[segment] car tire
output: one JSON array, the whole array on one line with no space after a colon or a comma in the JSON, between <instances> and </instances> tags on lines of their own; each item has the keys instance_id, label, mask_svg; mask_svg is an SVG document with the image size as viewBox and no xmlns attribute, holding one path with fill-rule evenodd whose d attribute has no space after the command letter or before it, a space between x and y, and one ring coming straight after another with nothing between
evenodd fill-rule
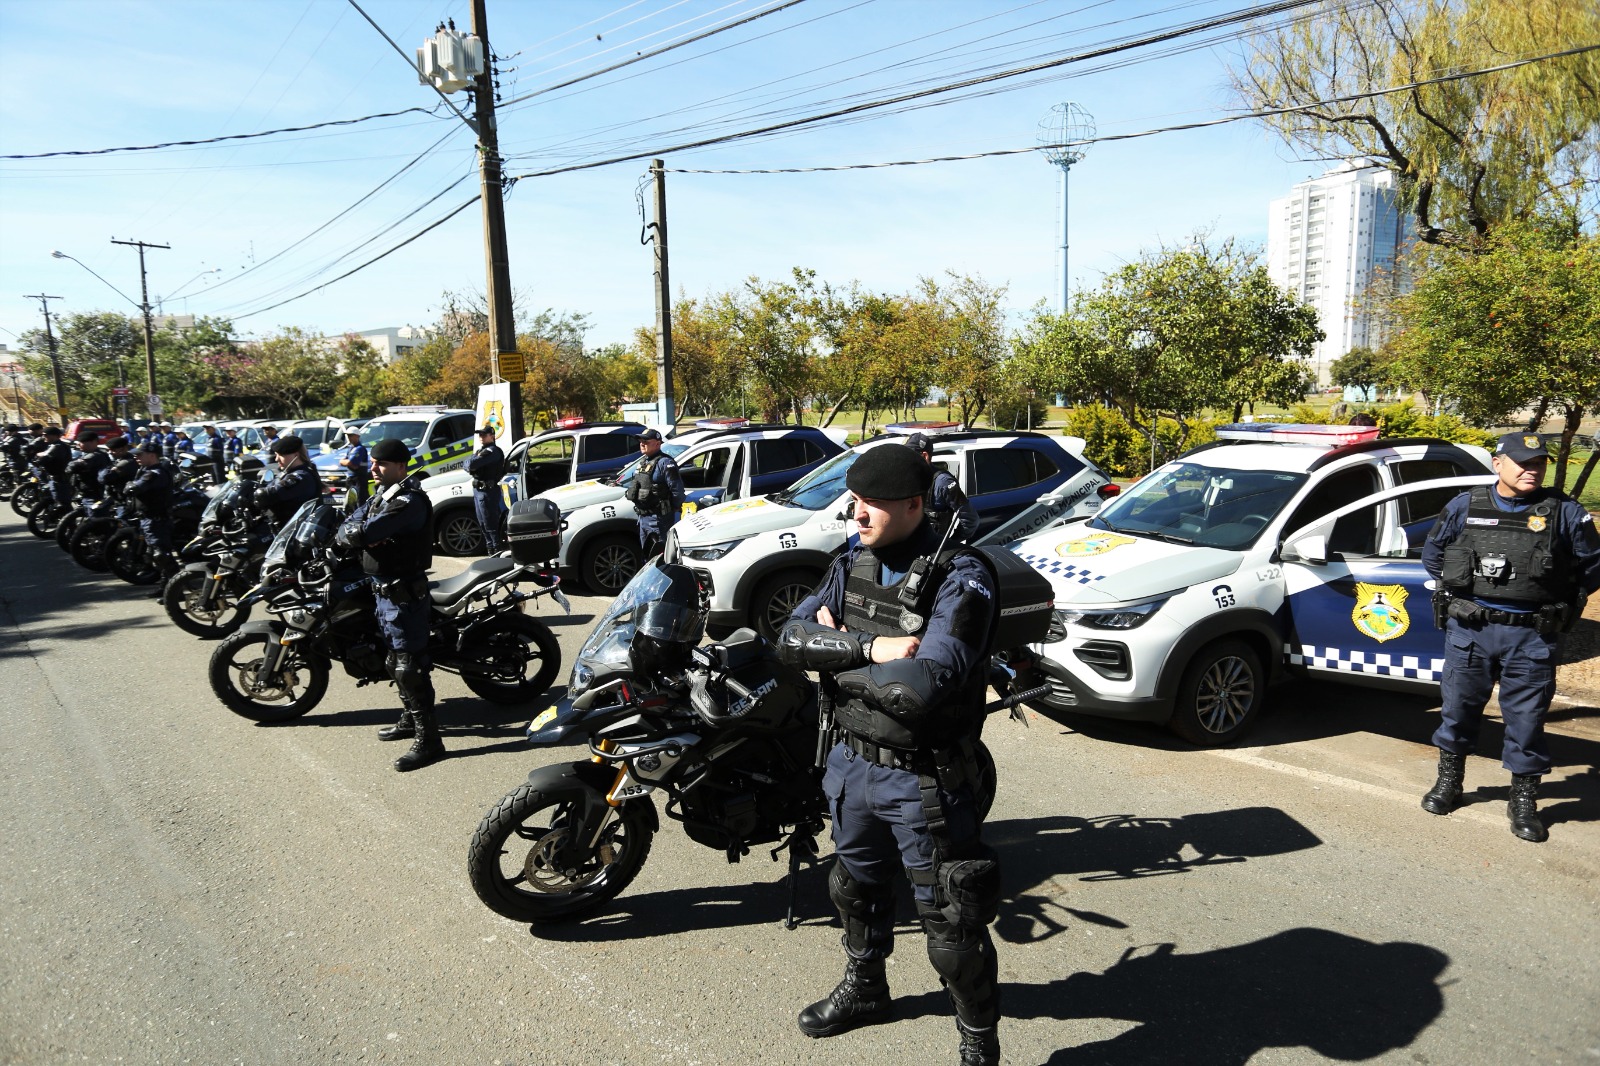
<instances>
[{"instance_id":1,"label":"car tire","mask_svg":"<svg viewBox=\"0 0 1600 1066\"><path fill-rule=\"evenodd\" d=\"M1264 701L1267 680L1259 655L1247 642L1237 639L1223 639L1203 647L1190 662L1180 684L1174 709L1168 724L1171 730L1186 741L1201 747L1215 747L1228 744L1242 737L1252 726Z\"/></svg>"},{"instance_id":2,"label":"car tire","mask_svg":"<svg viewBox=\"0 0 1600 1066\"><path fill-rule=\"evenodd\" d=\"M642 553L637 539L621 534L598 537L583 550L580 576L590 591L597 595L614 596L624 588L638 570L642 562Z\"/></svg>"},{"instance_id":3,"label":"car tire","mask_svg":"<svg viewBox=\"0 0 1600 1066\"><path fill-rule=\"evenodd\" d=\"M484 542L481 528L473 511L457 507L437 517L435 523L435 541L440 554L454 556L469 556L483 554Z\"/></svg>"},{"instance_id":4,"label":"car tire","mask_svg":"<svg viewBox=\"0 0 1600 1066\"><path fill-rule=\"evenodd\" d=\"M749 610L749 625L768 641L776 643L779 630L797 605L813 592L821 580L822 574L813 571L796 569L778 573L764 580L754 589Z\"/></svg>"}]
</instances>

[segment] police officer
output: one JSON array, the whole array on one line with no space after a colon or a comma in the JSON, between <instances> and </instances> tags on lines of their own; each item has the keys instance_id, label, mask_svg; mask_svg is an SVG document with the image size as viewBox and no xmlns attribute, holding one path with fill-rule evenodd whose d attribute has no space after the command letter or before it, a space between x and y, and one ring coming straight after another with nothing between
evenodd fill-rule
<instances>
[{"instance_id":1,"label":"police officer","mask_svg":"<svg viewBox=\"0 0 1600 1066\"><path fill-rule=\"evenodd\" d=\"M660 551L667 533L680 516L686 495L680 471L672 458L662 453L662 434L650 428L638 436L640 450L644 457L633 477L625 494L639 517L639 534L642 551L647 559Z\"/></svg>"},{"instance_id":2,"label":"police officer","mask_svg":"<svg viewBox=\"0 0 1600 1066\"><path fill-rule=\"evenodd\" d=\"M172 552L170 508L174 485L171 466L162 459L161 445L148 441L135 448L135 457L140 469L127 486L127 494L138 502L140 509L139 526L151 558L160 575L158 589L164 587L166 580L179 568Z\"/></svg>"},{"instance_id":3,"label":"police officer","mask_svg":"<svg viewBox=\"0 0 1600 1066\"><path fill-rule=\"evenodd\" d=\"M271 453L277 464L279 473L272 481L258 487L254 494L255 505L268 511L273 529L280 529L304 503L319 498L324 492L323 484L315 466L311 463L303 440L294 434L276 439L271 447Z\"/></svg>"},{"instance_id":4,"label":"police officer","mask_svg":"<svg viewBox=\"0 0 1600 1066\"><path fill-rule=\"evenodd\" d=\"M908 437L906 443L926 461L934 471L933 483L925 498L924 505L929 518L941 534L948 522L955 520L957 527L951 541L969 543L976 534L978 527L978 515L956 479L944 466L933 463L933 440L926 434L918 432Z\"/></svg>"},{"instance_id":5,"label":"police officer","mask_svg":"<svg viewBox=\"0 0 1600 1066\"><path fill-rule=\"evenodd\" d=\"M194 443L189 437L185 430L177 429L174 433L174 460L179 461L186 459L193 459L197 457Z\"/></svg>"},{"instance_id":6,"label":"police officer","mask_svg":"<svg viewBox=\"0 0 1600 1066\"><path fill-rule=\"evenodd\" d=\"M226 442L213 423L204 423L202 430L206 436L204 452L212 468L213 482L219 487L224 485L226 480Z\"/></svg>"},{"instance_id":7,"label":"police officer","mask_svg":"<svg viewBox=\"0 0 1600 1066\"><path fill-rule=\"evenodd\" d=\"M495 555L499 550L500 541L499 534L504 508L500 482L505 466L504 454L496 443L497 432L492 425L484 425L477 432L480 444L479 449L466 465L466 469L473 479L475 512L484 538L486 555Z\"/></svg>"},{"instance_id":8,"label":"police officer","mask_svg":"<svg viewBox=\"0 0 1600 1066\"><path fill-rule=\"evenodd\" d=\"M8 424L4 436L0 436L0 455L3 455L6 464L13 473L20 476L25 470L24 451L27 441L19 424Z\"/></svg>"},{"instance_id":9,"label":"police officer","mask_svg":"<svg viewBox=\"0 0 1600 1066\"><path fill-rule=\"evenodd\" d=\"M1482 713L1497 679L1505 730L1501 765L1513 775L1507 812L1513 834L1526 841L1543 842L1549 833L1537 813L1537 782L1552 767L1543 727L1554 689L1559 635L1580 616L1584 599L1600 585L1600 540L1588 511L1563 493L1541 488L1549 456L1539 435L1514 433L1499 438L1492 461L1498 482L1457 495L1442 511L1424 546L1422 562L1441 588L1436 600L1436 623L1442 615L1446 638L1442 720L1432 739L1440 751L1437 781L1421 802L1424 809L1436 815L1450 814L1461 797L1466 756L1475 752Z\"/></svg>"},{"instance_id":10,"label":"police officer","mask_svg":"<svg viewBox=\"0 0 1600 1066\"><path fill-rule=\"evenodd\" d=\"M84 499L97 500L103 495L100 476L112 463L111 457L99 449L97 434L90 432L81 433L76 443L80 454L70 462L67 469L74 488Z\"/></svg>"},{"instance_id":11,"label":"police officer","mask_svg":"<svg viewBox=\"0 0 1600 1066\"><path fill-rule=\"evenodd\" d=\"M62 507L70 505L70 491L67 479L67 467L73 458L71 445L64 441L61 427L52 425L43 428L43 446L35 454L33 460L44 473L47 479L47 487L53 502Z\"/></svg>"},{"instance_id":12,"label":"police officer","mask_svg":"<svg viewBox=\"0 0 1600 1066\"><path fill-rule=\"evenodd\" d=\"M828 755L823 787L831 807L836 860L829 878L830 895L841 915L847 959L844 979L831 994L800 1012L798 1026L807 1036L824 1037L888 1019L891 1007L884 962L893 949L893 881L900 868L910 876L930 959L953 1001L964 1066L990 1066L999 1062L997 963L987 924L994 919L1000 892L998 863L980 840L976 740L982 721L987 669L986 652L995 604L994 580L984 562L964 549L940 554L924 579L923 595L900 597L903 585L937 549L939 538L924 509L933 469L911 449L883 446L863 453L847 474L860 540L830 567L817 591L800 603L779 634L779 654L789 665L818 671L832 701L839 740Z\"/></svg>"},{"instance_id":13,"label":"police officer","mask_svg":"<svg viewBox=\"0 0 1600 1066\"><path fill-rule=\"evenodd\" d=\"M344 430L347 444L338 463L346 469L348 482L355 494L355 506L358 507L365 503L369 494L370 457L367 449L360 441L360 427L352 427Z\"/></svg>"},{"instance_id":14,"label":"police officer","mask_svg":"<svg viewBox=\"0 0 1600 1066\"><path fill-rule=\"evenodd\" d=\"M280 439L277 427L273 425L269 424L260 427L259 432L262 442L260 448L262 451L271 452L272 446L276 441Z\"/></svg>"},{"instance_id":15,"label":"police officer","mask_svg":"<svg viewBox=\"0 0 1600 1066\"><path fill-rule=\"evenodd\" d=\"M395 769L404 773L441 759L445 753L434 715L435 696L428 653L430 598L427 572L431 564L431 504L416 479L406 476L411 453L402 441L386 437L370 449L379 490L344 521L335 539L341 546L360 549L363 568L373 579L377 617L388 652L387 665L405 708L397 724L378 730L380 740L415 739L411 748L394 762Z\"/></svg>"},{"instance_id":16,"label":"police officer","mask_svg":"<svg viewBox=\"0 0 1600 1066\"><path fill-rule=\"evenodd\" d=\"M225 435L224 442L225 464L230 467L238 457L243 454L244 446L244 441L238 437L238 432L236 428L230 427L224 430Z\"/></svg>"}]
</instances>

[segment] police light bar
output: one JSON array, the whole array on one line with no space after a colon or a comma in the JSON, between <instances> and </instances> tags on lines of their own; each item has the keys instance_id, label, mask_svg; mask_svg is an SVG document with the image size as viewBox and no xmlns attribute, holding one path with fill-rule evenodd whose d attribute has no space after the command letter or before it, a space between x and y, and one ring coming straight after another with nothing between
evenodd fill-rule
<instances>
[{"instance_id":1,"label":"police light bar","mask_svg":"<svg viewBox=\"0 0 1600 1066\"><path fill-rule=\"evenodd\" d=\"M387 412L392 414L411 413L435 413L447 410L444 405L400 405L387 407Z\"/></svg>"},{"instance_id":2,"label":"police light bar","mask_svg":"<svg viewBox=\"0 0 1600 1066\"><path fill-rule=\"evenodd\" d=\"M573 428L585 424L586 420L583 416L576 416L555 420L552 424L552 428L559 429Z\"/></svg>"},{"instance_id":3,"label":"police light bar","mask_svg":"<svg viewBox=\"0 0 1600 1066\"><path fill-rule=\"evenodd\" d=\"M697 420L694 424L696 429L709 430L719 430L744 428L750 424L749 419L744 417L733 417L716 417Z\"/></svg>"},{"instance_id":4,"label":"police light bar","mask_svg":"<svg viewBox=\"0 0 1600 1066\"><path fill-rule=\"evenodd\" d=\"M943 421L910 421L885 425L884 432L888 434L908 435L921 432L926 435L934 436L959 432L965 428L963 423Z\"/></svg>"},{"instance_id":5,"label":"police light bar","mask_svg":"<svg viewBox=\"0 0 1600 1066\"><path fill-rule=\"evenodd\" d=\"M1237 423L1217 427L1216 434L1219 439L1242 441L1312 444L1327 446L1342 446L1376 439L1380 432L1377 426L1267 423Z\"/></svg>"}]
</instances>

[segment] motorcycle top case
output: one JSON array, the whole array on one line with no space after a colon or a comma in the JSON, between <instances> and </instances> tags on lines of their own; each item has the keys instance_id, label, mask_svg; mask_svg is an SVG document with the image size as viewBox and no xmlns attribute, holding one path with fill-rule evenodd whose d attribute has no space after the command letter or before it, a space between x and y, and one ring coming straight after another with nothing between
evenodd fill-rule
<instances>
[{"instance_id":1,"label":"motorcycle top case","mask_svg":"<svg viewBox=\"0 0 1600 1066\"><path fill-rule=\"evenodd\" d=\"M978 547L971 550L983 558L995 576L997 591L997 611L992 627L989 651L993 653L1044 642L1054 619L1054 592L1047 578L1011 551L994 547Z\"/></svg>"},{"instance_id":2,"label":"motorcycle top case","mask_svg":"<svg viewBox=\"0 0 1600 1066\"><path fill-rule=\"evenodd\" d=\"M530 565L549 562L557 558L560 546L561 520L559 506L547 499L539 498L520 501L511 507L506 525L506 536L513 560L519 564Z\"/></svg>"}]
</instances>

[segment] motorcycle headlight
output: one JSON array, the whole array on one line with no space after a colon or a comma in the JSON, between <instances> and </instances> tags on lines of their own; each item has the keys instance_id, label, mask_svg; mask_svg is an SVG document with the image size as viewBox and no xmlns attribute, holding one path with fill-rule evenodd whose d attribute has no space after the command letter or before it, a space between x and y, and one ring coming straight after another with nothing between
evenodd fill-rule
<instances>
[{"instance_id":1,"label":"motorcycle headlight","mask_svg":"<svg viewBox=\"0 0 1600 1066\"><path fill-rule=\"evenodd\" d=\"M585 664L579 662L574 664L569 681L567 695L569 699L575 698L587 690L593 679L593 671Z\"/></svg>"},{"instance_id":2,"label":"motorcycle headlight","mask_svg":"<svg viewBox=\"0 0 1600 1066\"><path fill-rule=\"evenodd\" d=\"M708 545L685 547L681 548L681 555L686 558L702 561L710 561L720 559L740 544L744 538Z\"/></svg>"},{"instance_id":3,"label":"motorcycle headlight","mask_svg":"<svg viewBox=\"0 0 1600 1066\"><path fill-rule=\"evenodd\" d=\"M1128 606L1104 610L1057 610L1057 618L1064 625L1078 625L1086 628L1108 630L1131 630L1141 625L1156 613L1171 597L1162 598Z\"/></svg>"}]
</instances>

